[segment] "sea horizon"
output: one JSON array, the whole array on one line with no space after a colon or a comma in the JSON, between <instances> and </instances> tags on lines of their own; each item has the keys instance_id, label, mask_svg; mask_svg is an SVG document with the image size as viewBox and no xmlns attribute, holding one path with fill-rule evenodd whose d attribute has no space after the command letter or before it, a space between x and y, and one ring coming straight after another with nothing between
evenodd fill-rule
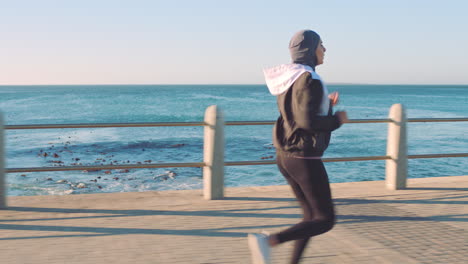
<instances>
[{"instance_id":1,"label":"sea horizon","mask_svg":"<svg viewBox=\"0 0 468 264\"><path fill-rule=\"evenodd\" d=\"M179 84L173 83L167 84L163 83L155 84L137 83L133 83L121 84L123 83L116 84L108 83L96 84L89 83L85 84L0 84L0 87L9 87L22 86L26 87L33 86L254 86L267 85L263 83L225 83L194 83L190 84L184 83ZM326 82L327 85L360 85L387 86L427 86L431 87L438 86L468 86L468 84L451 84L441 83L429 84L417 83L413 84L397 83L387 83L383 84L377 83L364 83L330 82Z\"/></svg>"}]
</instances>

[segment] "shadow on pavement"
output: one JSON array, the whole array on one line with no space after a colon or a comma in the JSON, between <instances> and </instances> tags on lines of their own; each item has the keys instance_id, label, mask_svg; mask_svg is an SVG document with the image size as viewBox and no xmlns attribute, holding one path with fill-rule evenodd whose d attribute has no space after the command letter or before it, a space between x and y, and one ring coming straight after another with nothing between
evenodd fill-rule
<instances>
[{"instance_id":1,"label":"shadow on pavement","mask_svg":"<svg viewBox=\"0 0 468 264\"><path fill-rule=\"evenodd\" d=\"M10 207L2 212L28 212L32 214L37 213L42 213L33 219L29 214L28 218L6 219L0 219L0 230L42 231L76 233L74 234L15 237L0 238L2 240L29 239L63 237L86 237L133 234L166 235L226 237L245 237L250 229L285 227L290 225L282 225L244 226L236 223L238 218L245 223L245 218L276 219L286 218L299 220L302 216L299 207L290 203L297 201L292 198L250 197L226 197L226 201L251 201L266 202L263 208L244 208L249 205L244 204L239 209L182 211L172 210L122 210L100 209L20 207ZM434 215L422 217L397 207L401 204L410 205L466 205L466 199L468 195L455 194L451 193L450 196L444 196L432 198L424 198L402 199L403 196L393 199L351 198L344 198L334 199L337 210L338 224L342 225L359 224L364 225L377 222L405 222L413 224L417 222L425 223L430 222L468 222L468 214L458 214ZM174 216L174 221L177 222L177 217L194 217L193 221L204 221L204 219L196 217L219 217L219 221L229 221L233 227L200 229L160 229L149 226L145 228L134 228L130 220L126 228L71 226L56 225L53 221L107 218L116 218L142 216L161 216L159 215ZM419 190L467 190L467 188L413 188ZM48 217L42 214L49 213L68 214L64 217ZM33 226L28 222L42 222ZM72 214L97 214L75 216ZM158 226L156 218L154 226ZM240 233L239 230L247 230Z\"/></svg>"}]
</instances>

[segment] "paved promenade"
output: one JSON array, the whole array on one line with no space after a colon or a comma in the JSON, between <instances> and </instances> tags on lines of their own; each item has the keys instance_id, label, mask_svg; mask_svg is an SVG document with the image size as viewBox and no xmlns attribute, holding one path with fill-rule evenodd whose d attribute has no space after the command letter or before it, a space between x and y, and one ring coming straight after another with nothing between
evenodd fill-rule
<instances>
[{"instance_id":1,"label":"paved promenade","mask_svg":"<svg viewBox=\"0 0 468 264\"><path fill-rule=\"evenodd\" d=\"M291 193L288 186L268 186L270 187L227 188L225 200L203 201L201 190L52 196L9 197L9 210L0 210L0 263L8 264L15 263L78 263L83 264L94 263L176 263L205 264L232 263L249 264L250 260L246 237L248 233L266 230L272 232L285 228L297 222L300 217L300 210ZM409 179L408 190L387 191L382 182L343 183L331 184L338 215L338 223L333 230L312 240L305 253L303 263L468 263L468 176ZM287 243L274 248L273 263L288 263L292 243Z\"/></svg>"}]
</instances>

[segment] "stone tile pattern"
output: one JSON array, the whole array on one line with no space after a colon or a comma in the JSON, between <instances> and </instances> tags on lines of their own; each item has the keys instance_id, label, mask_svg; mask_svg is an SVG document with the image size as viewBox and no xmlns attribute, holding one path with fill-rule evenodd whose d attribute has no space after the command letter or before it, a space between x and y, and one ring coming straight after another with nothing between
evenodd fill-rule
<instances>
[{"instance_id":1,"label":"stone tile pattern","mask_svg":"<svg viewBox=\"0 0 468 264\"><path fill-rule=\"evenodd\" d=\"M238 263L242 264L251 263L246 237L248 233L262 231L277 232L299 221L301 217L301 212L288 186L269 186L265 187L227 188L225 200L203 201L201 190L52 196L8 197L9 209L0 211L0 263L113 263L194 263L205 264ZM391 191L385 190L383 182L368 182L331 184L339 222L331 232L312 238L301 263L468 263L468 176L456 176L423 179L410 179L407 190ZM293 243L289 242L274 248L273 263L288 263Z\"/></svg>"}]
</instances>

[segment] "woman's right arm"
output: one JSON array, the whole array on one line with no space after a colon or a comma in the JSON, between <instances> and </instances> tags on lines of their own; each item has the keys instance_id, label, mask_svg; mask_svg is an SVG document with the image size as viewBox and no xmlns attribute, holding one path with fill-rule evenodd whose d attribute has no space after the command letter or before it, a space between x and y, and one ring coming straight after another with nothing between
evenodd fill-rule
<instances>
[{"instance_id":1,"label":"woman's right arm","mask_svg":"<svg viewBox=\"0 0 468 264\"><path fill-rule=\"evenodd\" d=\"M297 126L309 132L326 131L332 131L340 127L342 123L347 122L346 112L336 112L335 115L329 115L325 116L319 115L321 105L323 96L323 92L322 81L314 79L310 77L305 81L305 86L295 91L295 99L293 103L294 118Z\"/></svg>"}]
</instances>

